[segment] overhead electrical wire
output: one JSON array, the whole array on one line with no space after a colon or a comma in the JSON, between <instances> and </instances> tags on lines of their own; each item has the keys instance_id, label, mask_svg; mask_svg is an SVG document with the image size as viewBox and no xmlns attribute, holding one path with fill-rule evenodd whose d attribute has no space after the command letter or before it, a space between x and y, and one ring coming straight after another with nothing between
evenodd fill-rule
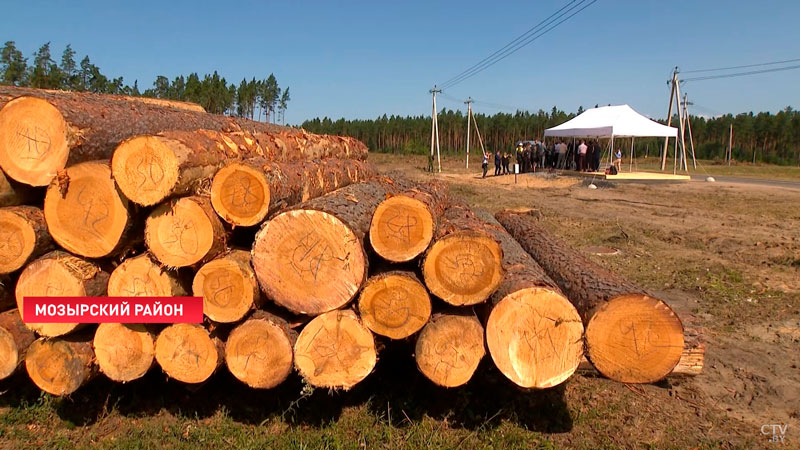
<instances>
[{"instance_id":1,"label":"overhead electrical wire","mask_svg":"<svg viewBox=\"0 0 800 450\"><path fill-rule=\"evenodd\" d=\"M796 65L792 66L789 66L777 68L766 69L743 72L724 74L703 76L697 77L685 78L681 80L681 82L696 81L700 81L716 79L737 77L758 74L782 71L798 69L800 68L800 65Z\"/></svg>"},{"instance_id":2,"label":"overhead electrical wire","mask_svg":"<svg viewBox=\"0 0 800 450\"><path fill-rule=\"evenodd\" d=\"M683 71L681 73L698 73L707 72L722 71L747 68L765 66L781 64L791 63L800 61L800 57L796 59L792 59L786 60L744 65L725 67L720 68L702 69Z\"/></svg>"}]
</instances>

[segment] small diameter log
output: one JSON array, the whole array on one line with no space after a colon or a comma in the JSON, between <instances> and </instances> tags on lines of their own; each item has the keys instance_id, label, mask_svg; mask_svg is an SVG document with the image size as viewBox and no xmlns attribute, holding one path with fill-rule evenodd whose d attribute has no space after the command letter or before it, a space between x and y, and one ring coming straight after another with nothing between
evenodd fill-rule
<instances>
[{"instance_id":1,"label":"small diameter log","mask_svg":"<svg viewBox=\"0 0 800 450\"><path fill-rule=\"evenodd\" d=\"M15 309L0 313L0 380L6 379L16 371L24 359L28 348L36 339L35 334L25 326L18 311Z\"/></svg>"},{"instance_id":2,"label":"small diameter log","mask_svg":"<svg viewBox=\"0 0 800 450\"><path fill-rule=\"evenodd\" d=\"M365 281L368 262L363 243L374 210L387 193L395 188L389 182L371 181L348 186L321 197L308 201L265 222L256 235L252 253L253 266L260 285L267 295L277 303L295 313L316 315L342 307L352 300Z\"/></svg>"},{"instance_id":3,"label":"small diameter log","mask_svg":"<svg viewBox=\"0 0 800 450\"><path fill-rule=\"evenodd\" d=\"M168 326L159 333L155 346L155 357L162 369L169 377L184 383L195 384L205 382L222 363L224 356L224 349L222 341L217 337L210 334L203 326L196 324L179 323Z\"/></svg>"},{"instance_id":4,"label":"small diameter log","mask_svg":"<svg viewBox=\"0 0 800 450\"><path fill-rule=\"evenodd\" d=\"M295 344L295 365L302 377L312 386L348 390L368 376L374 368L377 361L377 355L373 335L360 321L352 310L336 310L319 315L310 321L301 332Z\"/></svg>"},{"instance_id":5,"label":"small diameter log","mask_svg":"<svg viewBox=\"0 0 800 450\"><path fill-rule=\"evenodd\" d=\"M657 381L668 375L679 362L684 346L684 330L680 319L666 303L645 293L643 289L596 264L563 242L555 238L537 224L534 217L511 212L497 213L497 219L537 261L566 294L581 315L586 328L585 336L589 358L601 374L616 381L631 383L648 383Z\"/></svg>"},{"instance_id":6,"label":"small diameter log","mask_svg":"<svg viewBox=\"0 0 800 450\"><path fill-rule=\"evenodd\" d=\"M66 396L71 394L87 382L96 374L91 339L86 336L67 336L51 339L41 338L35 341L29 348L25 360L25 364L28 375L37 387L46 392L58 396Z\"/></svg>"},{"instance_id":7,"label":"small diameter log","mask_svg":"<svg viewBox=\"0 0 800 450\"><path fill-rule=\"evenodd\" d=\"M167 270L158 265L149 253L144 254L124 260L121 264L114 269L110 276L108 286L108 295L114 297L138 297L185 296L187 293L176 273Z\"/></svg>"},{"instance_id":8,"label":"small diameter log","mask_svg":"<svg viewBox=\"0 0 800 450\"><path fill-rule=\"evenodd\" d=\"M242 319L249 311L258 307L261 303L260 291L253 271L250 264L250 252L242 250L234 250L203 265L197 272L193 281L192 290L195 296L203 297L203 312L211 320L222 323L234 323Z\"/></svg>"},{"instance_id":9,"label":"small diameter log","mask_svg":"<svg viewBox=\"0 0 800 450\"><path fill-rule=\"evenodd\" d=\"M431 301L426 288L413 273L402 271L391 271L374 275L367 280L359 296L358 305L359 314L365 326L375 333L393 339L403 339L412 335L421 329L429 319L431 314Z\"/></svg>"},{"instance_id":10,"label":"small diameter log","mask_svg":"<svg viewBox=\"0 0 800 450\"><path fill-rule=\"evenodd\" d=\"M269 215L279 210L326 194L354 183L367 180L375 176L375 170L367 163L352 159L329 159L288 163L277 163L261 158L229 163L215 174L211 187L211 199L213 207L223 220L235 226L251 226L261 223Z\"/></svg>"},{"instance_id":11,"label":"small diameter log","mask_svg":"<svg viewBox=\"0 0 800 450\"><path fill-rule=\"evenodd\" d=\"M456 208L451 206L446 210L439 224L434 242L425 254L422 264L422 271L425 283L431 293L452 305L458 306L482 303L497 289L503 278L502 253L500 246L489 232L486 223L475 217L469 207L463 206Z\"/></svg>"},{"instance_id":12,"label":"small diameter log","mask_svg":"<svg viewBox=\"0 0 800 450\"><path fill-rule=\"evenodd\" d=\"M415 351L415 359L418 368L423 375L439 386L448 387L456 387L466 384L472 377L485 353L484 336L484 329L476 316L471 312L456 312L443 314L434 314L422 330L417 339Z\"/></svg>"},{"instance_id":13,"label":"small diameter log","mask_svg":"<svg viewBox=\"0 0 800 450\"><path fill-rule=\"evenodd\" d=\"M437 180L432 180L416 187L386 199L377 207L372 219L369 233L371 246L379 256L391 262L407 262L416 258L428 248L436 231L438 219L444 214L448 201L448 188L445 183Z\"/></svg>"},{"instance_id":14,"label":"small diameter log","mask_svg":"<svg viewBox=\"0 0 800 450\"><path fill-rule=\"evenodd\" d=\"M259 310L254 312L248 319L234 328L230 333L225 345L225 358L228 369L236 378L252 388L265 389L273 388L283 382L290 375L293 365L293 348L297 338L297 334L286 321L274 315Z\"/></svg>"},{"instance_id":15,"label":"small diameter log","mask_svg":"<svg viewBox=\"0 0 800 450\"><path fill-rule=\"evenodd\" d=\"M62 172L47 189L44 205L44 214L49 232L53 238L60 246L74 254L90 258L101 258L120 250L127 242L131 224L127 200L120 195L111 177L111 172L107 161L91 161L74 165Z\"/></svg>"},{"instance_id":16,"label":"small diameter log","mask_svg":"<svg viewBox=\"0 0 800 450\"><path fill-rule=\"evenodd\" d=\"M155 337L143 324L136 324L102 323L98 327L93 338L93 346L99 370L112 380L118 382L128 382L141 378L154 365L155 349Z\"/></svg>"},{"instance_id":17,"label":"small diameter log","mask_svg":"<svg viewBox=\"0 0 800 450\"><path fill-rule=\"evenodd\" d=\"M15 294L18 309L24 320L24 297L31 296L97 297L106 295L109 275L94 264L62 251L53 251L32 262L21 272L16 287ZM61 336L79 328L81 324L73 323L30 323L26 322L26 326L42 336L51 337Z\"/></svg>"},{"instance_id":18,"label":"small diameter log","mask_svg":"<svg viewBox=\"0 0 800 450\"><path fill-rule=\"evenodd\" d=\"M10 179L0 169L0 207L15 206L24 204L34 202L37 196L34 191L30 186L20 184Z\"/></svg>"},{"instance_id":19,"label":"small diameter log","mask_svg":"<svg viewBox=\"0 0 800 450\"><path fill-rule=\"evenodd\" d=\"M145 229L145 243L150 251L160 263L171 268L191 266L210 259L224 250L226 238L225 231L221 222L212 208L208 197L190 196L181 198L173 202L164 203L155 209L146 220Z\"/></svg>"},{"instance_id":20,"label":"small diameter log","mask_svg":"<svg viewBox=\"0 0 800 450\"><path fill-rule=\"evenodd\" d=\"M0 274L7 274L18 270L31 260L53 249L54 244L47 230L43 212L38 208L31 206L14 206L0 209Z\"/></svg>"}]
</instances>

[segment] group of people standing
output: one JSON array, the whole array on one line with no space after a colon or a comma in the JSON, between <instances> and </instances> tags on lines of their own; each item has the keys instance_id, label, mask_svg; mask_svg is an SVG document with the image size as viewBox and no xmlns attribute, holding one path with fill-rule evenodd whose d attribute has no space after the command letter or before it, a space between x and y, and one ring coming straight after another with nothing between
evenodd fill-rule
<instances>
[{"instance_id":1,"label":"group of people standing","mask_svg":"<svg viewBox=\"0 0 800 450\"><path fill-rule=\"evenodd\" d=\"M518 143L513 156L519 167L519 173L535 172L537 170L551 169L588 171L592 172L599 170L602 153L602 149L595 139L587 143L584 139L578 142L572 141L567 143L562 140L552 141L549 145L542 141L536 140ZM510 168L512 155L507 152L496 151L494 155L495 176L514 172ZM484 152L482 166L484 179L488 171L489 162L492 157L488 152Z\"/></svg>"}]
</instances>

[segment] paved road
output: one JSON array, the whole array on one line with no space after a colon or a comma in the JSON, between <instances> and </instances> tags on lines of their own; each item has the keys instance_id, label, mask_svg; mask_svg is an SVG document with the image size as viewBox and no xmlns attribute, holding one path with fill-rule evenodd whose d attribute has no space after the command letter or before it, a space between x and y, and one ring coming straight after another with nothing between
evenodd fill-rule
<instances>
[{"instance_id":1,"label":"paved road","mask_svg":"<svg viewBox=\"0 0 800 450\"><path fill-rule=\"evenodd\" d=\"M719 182L742 184L758 185L789 188L796 189L800 189L800 181L776 180L752 178L728 176L714 176L715 180ZM705 181L707 175L691 174L691 181Z\"/></svg>"}]
</instances>

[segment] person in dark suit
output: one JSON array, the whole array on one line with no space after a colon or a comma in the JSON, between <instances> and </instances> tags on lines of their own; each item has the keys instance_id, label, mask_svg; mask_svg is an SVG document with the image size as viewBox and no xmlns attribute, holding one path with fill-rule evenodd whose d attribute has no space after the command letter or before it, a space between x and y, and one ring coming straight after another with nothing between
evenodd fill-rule
<instances>
[{"instance_id":1,"label":"person in dark suit","mask_svg":"<svg viewBox=\"0 0 800 450\"><path fill-rule=\"evenodd\" d=\"M494 175L496 176L500 175L501 169L501 154L499 150L498 149L495 153L494 157L495 171Z\"/></svg>"}]
</instances>

